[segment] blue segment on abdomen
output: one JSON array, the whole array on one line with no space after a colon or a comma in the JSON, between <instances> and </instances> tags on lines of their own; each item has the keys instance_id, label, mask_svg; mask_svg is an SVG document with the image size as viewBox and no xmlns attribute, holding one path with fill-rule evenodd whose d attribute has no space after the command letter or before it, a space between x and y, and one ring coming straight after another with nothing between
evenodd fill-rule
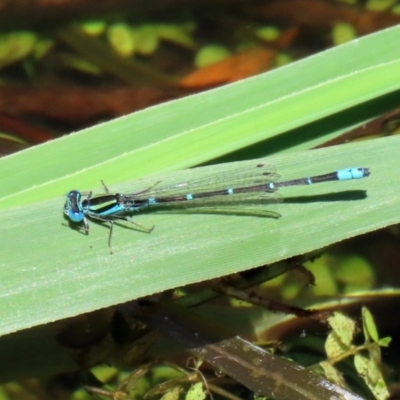
<instances>
[{"instance_id":1,"label":"blue segment on abdomen","mask_svg":"<svg viewBox=\"0 0 400 400\"><path fill-rule=\"evenodd\" d=\"M342 180L359 179L364 177L365 173L364 168L348 168L350 169L345 169L337 171L338 180Z\"/></svg>"}]
</instances>

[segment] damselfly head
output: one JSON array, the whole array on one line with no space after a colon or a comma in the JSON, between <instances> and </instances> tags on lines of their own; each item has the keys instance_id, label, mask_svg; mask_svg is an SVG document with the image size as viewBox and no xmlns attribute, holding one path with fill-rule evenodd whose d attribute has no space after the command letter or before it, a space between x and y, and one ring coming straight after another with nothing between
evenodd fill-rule
<instances>
[{"instance_id":1,"label":"damselfly head","mask_svg":"<svg viewBox=\"0 0 400 400\"><path fill-rule=\"evenodd\" d=\"M73 222L82 222L85 218L80 201L81 199L81 193L77 190L70 190L66 196L66 201L64 207L64 214Z\"/></svg>"}]
</instances>

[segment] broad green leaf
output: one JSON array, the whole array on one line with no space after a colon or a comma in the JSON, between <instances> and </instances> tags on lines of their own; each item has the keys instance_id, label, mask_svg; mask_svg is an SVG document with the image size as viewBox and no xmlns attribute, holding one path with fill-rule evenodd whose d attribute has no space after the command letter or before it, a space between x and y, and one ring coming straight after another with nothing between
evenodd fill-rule
<instances>
[{"instance_id":1,"label":"broad green leaf","mask_svg":"<svg viewBox=\"0 0 400 400\"><path fill-rule=\"evenodd\" d=\"M397 44L398 27L364 38L270 73L205 93L158 106L19 153L0 160L0 221L2 228L0 247L0 278L2 285L0 308L2 319L0 335L101 308L174 287L247 269L317 249L344 239L399 222L399 167L398 149L400 138L389 138L309 152L292 152L316 143L337 129L325 124L325 129L308 134L304 125L343 110L349 113L342 127L354 124L361 117L350 107L361 103L363 119L374 113L370 104L381 104L381 110L394 105L394 97L385 97L384 106L377 97L398 89L400 82L400 50ZM283 153L265 160L276 167L283 180L324 173L351 166L370 167L371 177L357 181L327 183L313 186L282 189L287 202L259 209L282 214L280 219L223 212L190 214L186 213L163 214L155 212L138 214L133 220L145 226L157 225L151 235L137 232L128 224L116 227L113 239L114 255L110 255L107 246L108 228L92 222L89 237L62 225L63 195L72 188L99 191L100 179L104 180L113 192L142 190L161 179L163 183L184 181L233 168L225 165L166 174L170 171L194 165L262 141L272 139L263 154ZM287 134L281 133L300 126L304 129ZM136 181L146 175L147 181Z\"/></svg>"},{"instance_id":2,"label":"broad green leaf","mask_svg":"<svg viewBox=\"0 0 400 400\"><path fill-rule=\"evenodd\" d=\"M128 225L116 226L113 241L114 254L110 255L107 246L108 228L91 222L90 236L85 236L61 224L63 197L19 207L14 207L0 214L0 223L2 227L0 280L2 284L2 299L0 306L3 322L1 328L4 333L97 309L170 288L247 269L307 252L368 231L399 222L400 180L397 174L390 172L400 170L398 151L400 138L395 137L306 152L271 157L267 161L276 166L283 179L319 174L349 166L363 166L371 168L371 176L357 181L323 183L311 186L280 189L287 202L268 205L266 209L283 214L279 219L239 215L174 213L164 214L155 212L139 214L134 217L135 221L145 226L157 225L151 234L137 232ZM182 181L225 170L231 166L221 165L174 173L170 176L154 177L164 183ZM149 184L132 181L117 187L112 186L110 190L145 189ZM255 162L246 162L238 165L247 165Z\"/></svg>"}]
</instances>

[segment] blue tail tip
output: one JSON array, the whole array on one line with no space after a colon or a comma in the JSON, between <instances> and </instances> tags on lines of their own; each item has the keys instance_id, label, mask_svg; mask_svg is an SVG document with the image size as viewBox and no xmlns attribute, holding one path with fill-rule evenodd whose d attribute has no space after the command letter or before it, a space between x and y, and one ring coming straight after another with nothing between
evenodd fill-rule
<instances>
[{"instance_id":1,"label":"blue tail tip","mask_svg":"<svg viewBox=\"0 0 400 400\"><path fill-rule=\"evenodd\" d=\"M361 167L352 167L354 168L343 169L338 171L338 179L340 180L359 179L367 177L371 174L369 168Z\"/></svg>"}]
</instances>

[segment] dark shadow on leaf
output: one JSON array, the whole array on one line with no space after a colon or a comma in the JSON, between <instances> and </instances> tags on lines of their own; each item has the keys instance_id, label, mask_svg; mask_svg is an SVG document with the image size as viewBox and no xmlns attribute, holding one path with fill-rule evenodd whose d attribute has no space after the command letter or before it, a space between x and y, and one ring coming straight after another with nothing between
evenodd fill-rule
<instances>
[{"instance_id":1,"label":"dark shadow on leaf","mask_svg":"<svg viewBox=\"0 0 400 400\"><path fill-rule=\"evenodd\" d=\"M335 193L329 193L318 195L307 196L285 197L284 203L297 204L301 204L321 202L331 202L356 201L363 200L367 198L367 190L350 190L348 191L343 191Z\"/></svg>"}]
</instances>

